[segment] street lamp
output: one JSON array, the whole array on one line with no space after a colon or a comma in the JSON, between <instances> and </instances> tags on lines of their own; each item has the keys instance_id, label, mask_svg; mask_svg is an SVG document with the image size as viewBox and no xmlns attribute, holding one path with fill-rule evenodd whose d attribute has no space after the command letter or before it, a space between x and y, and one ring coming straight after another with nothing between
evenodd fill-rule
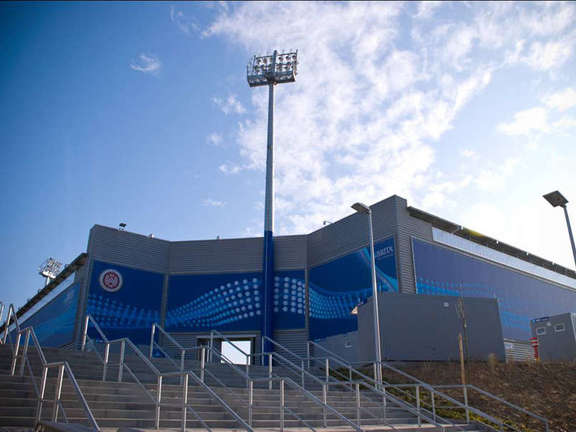
<instances>
[{"instance_id":1,"label":"street lamp","mask_svg":"<svg viewBox=\"0 0 576 432\"><path fill-rule=\"evenodd\" d=\"M376 378L378 385L382 385L382 365L381 340L380 331L379 308L376 274L373 227L372 214L371 208L362 203L357 202L351 206L357 213L368 215L369 225L369 234L370 248L373 301L374 325L374 337L376 360L377 364L376 373Z\"/></svg>"},{"instance_id":2,"label":"street lamp","mask_svg":"<svg viewBox=\"0 0 576 432\"><path fill-rule=\"evenodd\" d=\"M568 201L559 191L555 191L542 196L554 207L558 207L559 206L563 208L567 225L569 235L575 264L576 264L576 249L572 232L568 213L566 205Z\"/></svg>"},{"instance_id":3,"label":"street lamp","mask_svg":"<svg viewBox=\"0 0 576 432\"><path fill-rule=\"evenodd\" d=\"M282 83L294 82L297 71L297 51L283 53L279 53L275 50L272 55L254 56L247 65L247 80L250 87L268 86L269 90L266 174L265 205L264 239L263 256L264 312L262 334L269 338L273 338L273 324L272 320L273 306L274 274L273 216L273 200L274 196L273 181L273 125L274 103L274 85ZM268 339L263 338L264 342L262 348L263 352L271 351L272 345Z\"/></svg>"}]
</instances>

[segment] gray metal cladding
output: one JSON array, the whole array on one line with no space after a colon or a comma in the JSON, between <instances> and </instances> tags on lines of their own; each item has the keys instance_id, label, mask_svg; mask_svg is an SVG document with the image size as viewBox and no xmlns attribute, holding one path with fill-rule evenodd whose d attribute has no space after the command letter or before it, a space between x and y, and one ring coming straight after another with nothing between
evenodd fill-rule
<instances>
[{"instance_id":1,"label":"gray metal cladding","mask_svg":"<svg viewBox=\"0 0 576 432\"><path fill-rule=\"evenodd\" d=\"M274 330L274 340L276 341L297 355L303 358L307 356L307 350L308 332L304 329L293 329L289 330ZM278 352L282 354L281 348ZM291 358L288 359L292 360Z\"/></svg>"},{"instance_id":2,"label":"gray metal cladding","mask_svg":"<svg viewBox=\"0 0 576 432\"><path fill-rule=\"evenodd\" d=\"M96 224L91 230L88 253L92 259L138 268L159 272L164 272L168 270L170 242L142 235L101 226Z\"/></svg>"},{"instance_id":3,"label":"gray metal cladding","mask_svg":"<svg viewBox=\"0 0 576 432\"><path fill-rule=\"evenodd\" d=\"M302 269L306 267L307 253L307 236L303 235L299 235L297 236L282 236L274 238L275 268L277 270L287 270Z\"/></svg>"},{"instance_id":4,"label":"gray metal cladding","mask_svg":"<svg viewBox=\"0 0 576 432\"><path fill-rule=\"evenodd\" d=\"M337 222L329 225L308 235L308 266L313 267L334 259L368 245L369 241L369 235L368 220L366 215L355 213ZM394 211L396 196L393 196L372 206L374 231L374 238L376 242L394 234L396 221Z\"/></svg>"},{"instance_id":5,"label":"gray metal cladding","mask_svg":"<svg viewBox=\"0 0 576 432\"><path fill-rule=\"evenodd\" d=\"M170 260L169 273L215 273L238 272L262 272L262 238L242 238L240 239L227 239L173 242L170 246Z\"/></svg>"},{"instance_id":6,"label":"gray metal cladding","mask_svg":"<svg viewBox=\"0 0 576 432\"><path fill-rule=\"evenodd\" d=\"M397 197L396 218L397 222L396 233L396 253L399 288L400 292L405 293L416 293L416 287L414 275L414 266L412 246L412 237L416 237L429 240L432 240L432 228L430 224L424 221L411 217L407 210L407 204L405 199Z\"/></svg>"}]
</instances>

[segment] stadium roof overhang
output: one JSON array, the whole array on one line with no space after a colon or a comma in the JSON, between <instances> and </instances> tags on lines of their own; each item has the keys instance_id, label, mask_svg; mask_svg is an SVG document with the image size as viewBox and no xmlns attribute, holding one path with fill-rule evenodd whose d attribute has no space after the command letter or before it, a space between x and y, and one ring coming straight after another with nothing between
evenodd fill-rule
<instances>
[{"instance_id":1,"label":"stadium roof overhang","mask_svg":"<svg viewBox=\"0 0 576 432\"><path fill-rule=\"evenodd\" d=\"M530 253L485 235L418 209L414 207L408 206L407 209L411 216L429 223L434 227L466 239L476 243L515 257L566 276L576 279L576 272L553 262Z\"/></svg>"}]
</instances>

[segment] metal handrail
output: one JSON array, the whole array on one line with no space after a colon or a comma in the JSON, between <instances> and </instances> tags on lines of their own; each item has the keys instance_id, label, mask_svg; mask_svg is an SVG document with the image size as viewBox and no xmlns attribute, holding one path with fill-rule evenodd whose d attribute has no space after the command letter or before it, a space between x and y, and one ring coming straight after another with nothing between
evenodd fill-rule
<instances>
[{"instance_id":1,"label":"metal handrail","mask_svg":"<svg viewBox=\"0 0 576 432\"><path fill-rule=\"evenodd\" d=\"M369 390L376 393L380 397L384 398L384 400L389 400L394 403L401 406L417 417L419 422L423 419L428 422L437 426L441 426L433 418L439 418L445 420L430 411L431 417L421 413L422 408L415 409L404 401L395 397L389 393L383 392L376 388L366 384L364 381L352 384L364 385ZM298 368L298 366L275 351L270 353L263 353L265 354L279 357L290 364L294 368L301 371L302 375L302 386L304 389L304 374L317 382L322 386L325 397L327 397L327 388L332 385L342 386L347 390L354 391L360 388L355 389L348 387L340 382L331 382L323 381L303 368ZM392 425L385 422L386 424L394 429ZM362 410L366 411L368 410L364 409Z\"/></svg>"},{"instance_id":2,"label":"metal handrail","mask_svg":"<svg viewBox=\"0 0 576 432\"><path fill-rule=\"evenodd\" d=\"M226 336L217 330L211 330L210 335L210 346L213 347L213 343L214 335L215 334L225 341L238 351L245 356L246 360L246 364L249 365L250 363L250 359L253 355L251 353L247 353L239 347L232 341Z\"/></svg>"},{"instance_id":3,"label":"metal handrail","mask_svg":"<svg viewBox=\"0 0 576 432\"><path fill-rule=\"evenodd\" d=\"M64 361L47 363L46 359L38 339L32 326L24 328L18 332L13 357L11 372L12 377L15 373L18 357L21 356L21 360L20 375L23 375L25 364L29 369L30 377L34 383L34 387L38 400L36 415L36 422L40 421L44 402L49 400L45 399L44 395L46 388L48 372L49 368L58 368L58 375L52 417L52 421L57 421L59 412L61 410L65 421L68 421L64 408L62 404L61 395L64 373L66 373L71 382L73 387L79 398L83 409L90 423L96 431L101 431L95 419L80 387L68 362ZM40 389L37 388L31 365L28 356L28 350L31 337L33 344L42 365L42 376ZM19 354L20 346L21 333L25 333L25 341L22 355Z\"/></svg>"},{"instance_id":4,"label":"metal handrail","mask_svg":"<svg viewBox=\"0 0 576 432\"><path fill-rule=\"evenodd\" d=\"M460 408L465 410L466 416L466 420L469 424L470 419L469 414L471 412L492 422L499 425L502 429L503 422L484 412L468 405L468 401L467 394L465 394L465 403L463 404L459 401L437 390L431 385L411 375L384 362L381 362L380 365L400 374L415 382L414 386L419 386L429 391L431 395L435 395L452 403ZM375 379L364 374L353 367L351 363L344 360L340 357L329 350L313 341L309 341L309 344L318 347L342 364L351 369L354 373L368 381L374 383L375 387L367 385L376 391L378 384ZM435 406L433 405L431 414L435 418L439 418L443 421L454 424L446 419L438 416L435 411ZM393 385L389 383L385 383L386 387L398 388L401 389L402 385ZM417 396L418 404L419 402L418 393ZM373 363L376 365L379 363Z\"/></svg>"},{"instance_id":5,"label":"metal handrail","mask_svg":"<svg viewBox=\"0 0 576 432\"><path fill-rule=\"evenodd\" d=\"M10 322L11 318L13 318L16 330L19 333L21 329L19 323L17 316L17 313L14 307L11 303L8 308L6 320L4 326L2 342L4 344L6 344L9 334L13 332L10 331ZM11 345L13 353L15 348Z\"/></svg>"},{"instance_id":6,"label":"metal handrail","mask_svg":"<svg viewBox=\"0 0 576 432\"><path fill-rule=\"evenodd\" d=\"M494 400L496 400L508 406L509 407L521 412L540 421L544 424L546 432L550 431L549 430L549 420L532 412L510 402L476 386L471 384L462 385L461 383L457 385L435 385L432 387L439 388L463 388L464 386L468 388L478 392L483 395Z\"/></svg>"},{"instance_id":7,"label":"metal handrail","mask_svg":"<svg viewBox=\"0 0 576 432\"><path fill-rule=\"evenodd\" d=\"M201 422L209 432L211 431L207 425L193 409L191 405L187 403L188 381L190 377L205 391L209 393L217 402L249 432L254 432L250 426L218 395L191 370L174 372L162 373L156 367L129 338L122 338L114 340L108 340L92 316L86 315L85 324L83 331L83 348L86 348L86 339L89 339L88 332L89 323L92 322L96 327L106 344L105 360L103 376L103 382L105 378L106 364L109 359L109 348L112 343L121 343L121 348L119 362L118 382L122 382L122 371L125 368L140 386L145 389L146 393L150 396L152 395L141 382L131 369L125 364L125 349L126 345L141 359L156 376L157 388L157 393L153 399L155 406L155 426L157 430L160 426L160 411L162 406L173 406L162 402L162 390L164 377L181 376L182 380L184 400L181 405L183 412L182 430L186 430L186 413L189 409Z\"/></svg>"}]
</instances>

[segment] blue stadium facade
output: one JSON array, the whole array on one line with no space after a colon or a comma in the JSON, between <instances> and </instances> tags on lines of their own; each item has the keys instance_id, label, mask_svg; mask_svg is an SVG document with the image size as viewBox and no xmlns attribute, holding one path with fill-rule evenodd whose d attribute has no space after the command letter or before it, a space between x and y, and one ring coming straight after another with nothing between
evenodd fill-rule
<instances>
[{"instance_id":1,"label":"blue stadium facade","mask_svg":"<svg viewBox=\"0 0 576 432\"><path fill-rule=\"evenodd\" d=\"M152 323L158 323L184 343L195 344L215 329L228 335L254 338L253 350L258 351L263 328L262 238L226 239L174 242L96 225L90 232L87 250L54 281L45 288L19 311L21 325L34 325L42 343L53 346L78 344L85 315L91 314L110 337L130 336L137 343L147 343ZM373 214L378 287L380 291L410 294L497 298L504 338L511 344L530 338L530 320L538 317L576 311L576 273L563 267L409 206L404 198L393 196L372 206ZM276 237L275 242L275 262L272 323L274 339L298 352L304 352L307 339L316 340L357 330L357 316L350 312L371 295L370 262L366 215L354 214L307 235Z\"/></svg>"}]
</instances>

